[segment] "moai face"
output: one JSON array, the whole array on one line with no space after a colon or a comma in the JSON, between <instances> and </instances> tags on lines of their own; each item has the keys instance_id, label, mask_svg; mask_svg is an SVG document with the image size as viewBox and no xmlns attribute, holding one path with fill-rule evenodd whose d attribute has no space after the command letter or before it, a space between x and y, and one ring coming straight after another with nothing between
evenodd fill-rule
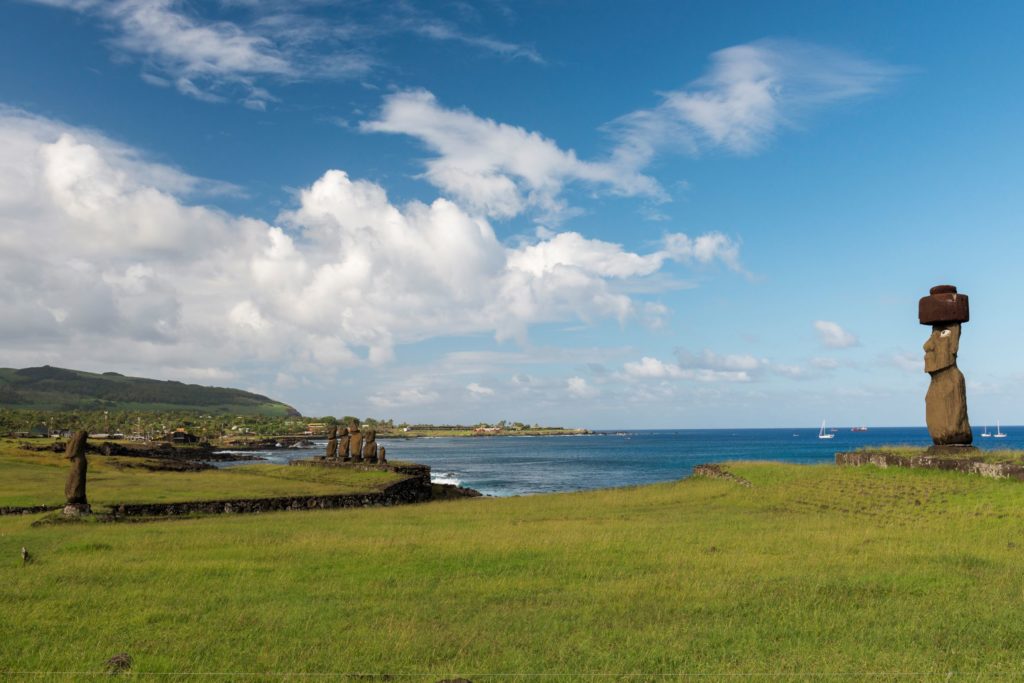
<instances>
[{"instance_id":1,"label":"moai face","mask_svg":"<svg viewBox=\"0 0 1024 683\"><path fill-rule=\"evenodd\" d=\"M924 359L925 363L925 372L932 374L955 365L957 356L961 328L960 324L951 324L949 325L934 325L932 333L923 346L925 353Z\"/></svg>"}]
</instances>

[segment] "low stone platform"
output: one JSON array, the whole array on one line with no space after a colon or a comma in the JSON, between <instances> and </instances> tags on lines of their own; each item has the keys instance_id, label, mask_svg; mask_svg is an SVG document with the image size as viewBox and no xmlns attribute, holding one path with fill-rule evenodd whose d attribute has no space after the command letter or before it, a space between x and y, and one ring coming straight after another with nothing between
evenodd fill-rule
<instances>
[{"instance_id":1,"label":"low stone platform","mask_svg":"<svg viewBox=\"0 0 1024 683\"><path fill-rule=\"evenodd\" d=\"M426 484L418 473L394 483L380 491L350 494L295 496L268 498L218 500L169 503L117 504L111 506L110 516L115 519L122 517L148 517L177 516L193 514L242 513L253 513L290 510L305 510L400 505L427 501L431 499L432 493L430 485L428 467Z\"/></svg>"},{"instance_id":2,"label":"low stone platform","mask_svg":"<svg viewBox=\"0 0 1024 683\"><path fill-rule=\"evenodd\" d=\"M1021 453L1022 462L986 462L983 458L982 452L975 449L960 456L942 453L938 454L930 453L923 448L920 455L905 455L879 449L849 452L836 452L835 457L836 464L842 466L850 466L873 465L881 468L896 467L946 470L973 474L993 478L1008 478L1024 481L1024 452Z\"/></svg>"},{"instance_id":3,"label":"low stone platform","mask_svg":"<svg viewBox=\"0 0 1024 683\"><path fill-rule=\"evenodd\" d=\"M338 458L333 459L322 456L316 456L312 458L289 461L291 466L317 467L350 469L354 471L391 471L396 473L418 478L429 486L431 479L431 470L429 466L420 464L399 462L378 464L348 461Z\"/></svg>"}]
</instances>

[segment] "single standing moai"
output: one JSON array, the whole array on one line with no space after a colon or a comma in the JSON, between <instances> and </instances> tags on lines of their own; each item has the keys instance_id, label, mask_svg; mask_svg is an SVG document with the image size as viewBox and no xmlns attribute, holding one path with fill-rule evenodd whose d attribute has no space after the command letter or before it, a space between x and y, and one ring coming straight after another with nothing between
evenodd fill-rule
<instances>
[{"instance_id":1,"label":"single standing moai","mask_svg":"<svg viewBox=\"0 0 1024 683\"><path fill-rule=\"evenodd\" d=\"M349 459L355 462L362 462L362 453L361 449L362 445L362 436L359 430L359 422L353 421L348 428L349 436Z\"/></svg>"},{"instance_id":2,"label":"single standing moai","mask_svg":"<svg viewBox=\"0 0 1024 683\"><path fill-rule=\"evenodd\" d=\"M337 457L345 461L349 461L349 442L350 438L347 428L343 427L338 427Z\"/></svg>"},{"instance_id":3,"label":"single standing moai","mask_svg":"<svg viewBox=\"0 0 1024 683\"><path fill-rule=\"evenodd\" d=\"M955 286L942 285L931 288L929 295L919 300L919 320L922 325L932 325L932 333L924 345L925 372L931 375L931 381L926 396L926 423L935 446L951 446L968 447L972 443L973 435L968 421L965 380L956 364L962 323L969 322L969 307L967 295L958 293Z\"/></svg>"},{"instance_id":4,"label":"single standing moai","mask_svg":"<svg viewBox=\"0 0 1024 683\"><path fill-rule=\"evenodd\" d=\"M337 430L337 426L331 426L328 432L328 439L326 449L325 458L329 460L337 458L338 453Z\"/></svg>"},{"instance_id":5,"label":"single standing moai","mask_svg":"<svg viewBox=\"0 0 1024 683\"><path fill-rule=\"evenodd\" d=\"M362 452L364 460L370 463L376 464L378 459L377 456L377 445L375 440L376 434L375 429L371 428L366 432L363 444Z\"/></svg>"},{"instance_id":6,"label":"single standing moai","mask_svg":"<svg viewBox=\"0 0 1024 683\"><path fill-rule=\"evenodd\" d=\"M381 445L378 450L378 462L381 464L386 464L386 451L385 446Z\"/></svg>"},{"instance_id":7,"label":"single standing moai","mask_svg":"<svg viewBox=\"0 0 1024 683\"><path fill-rule=\"evenodd\" d=\"M63 514L69 516L76 516L92 512L86 497L87 460L85 452L88 433L80 429L72 437L65 450L65 458L70 460L70 467L65 486L66 505L63 510Z\"/></svg>"}]
</instances>

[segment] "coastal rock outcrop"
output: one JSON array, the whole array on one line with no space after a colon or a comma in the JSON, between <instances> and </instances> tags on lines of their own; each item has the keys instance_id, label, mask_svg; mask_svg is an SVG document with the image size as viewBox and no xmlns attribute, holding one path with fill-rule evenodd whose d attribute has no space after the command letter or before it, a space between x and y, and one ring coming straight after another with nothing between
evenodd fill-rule
<instances>
[{"instance_id":1,"label":"coastal rock outcrop","mask_svg":"<svg viewBox=\"0 0 1024 683\"><path fill-rule=\"evenodd\" d=\"M88 434L85 430L79 430L72 437L68 443L65 452L65 457L71 462L65 487L66 504L62 513L67 516L76 516L92 512L88 503L86 494L87 460L85 452Z\"/></svg>"},{"instance_id":2,"label":"coastal rock outcrop","mask_svg":"<svg viewBox=\"0 0 1024 683\"><path fill-rule=\"evenodd\" d=\"M935 447L967 447L972 443L973 437L968 418L965 379L956 364L961 332L961 324L969 321L968 297L957 292L956 286L942 285L931 288L929 295L919 300L919 323L932 326L932 333L923 346L924 351L925 371L932 377L926 396L926 423Z\"/></svg>"}]
</instances>

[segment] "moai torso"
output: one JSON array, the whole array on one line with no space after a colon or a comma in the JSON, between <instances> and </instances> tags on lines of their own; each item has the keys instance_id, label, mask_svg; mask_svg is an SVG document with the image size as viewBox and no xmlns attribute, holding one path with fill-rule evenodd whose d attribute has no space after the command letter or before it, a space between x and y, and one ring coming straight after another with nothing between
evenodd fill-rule
<instances>
[{"instance_id":1,"label":"moai torso","mask_svg":"<svg viewBox=\"0 0 1024 683\"><path fill-rule=\"evenodd\" d=\"M358 423L354 422L348 427L349 435L349 455L352 461L358 462L362 462L362 434L360 433Z\"/></svg>"},{"instance_id":2,"label":"moai torso","mask_svg":"<svg viewBox=\"0 0 1024 683\"><path fill-rule=\"evenodd\" d=\"M375 439L375 430L371 428L365 434L362 451L363 459L368 462L373 463L377 463L377 445Z\"/></svg>"},{"instance_id":3,"label":"moai torso","mask_svg":"<svg viewBox=\"0 0 1024 683\"><path fill-rule=\"evenodd\" d=\"M88 434L84 431L77 431L66 446L65 457L70 460L70 468L65 487L66 505L87 505L86 488L87 462L85 451Z\"/></svg>"},{"instance_id":4,"label":"moai torso","mask_svg":"<svg viewBox=\"0 0 1024 683\"><path fill-rule=\"evenodd\" d=\"M337 450L337 456L345 460L345 461L349 460L349 444L350 438L347 429L339 426L339 432Z\"/></svg>"},{"instance_id":5,"label":"moai torso","mask_svg":"<svg viewBox=\"0 0 1024 683\"><path fill-rule=\"evenodd\" d=\"M333 459L337 457L337 449L338 445L337 440L337 426L333 426L329 429L328 436L328 440L325 454L325 458L329 459Z\"/></svg>"}]
</instances>

